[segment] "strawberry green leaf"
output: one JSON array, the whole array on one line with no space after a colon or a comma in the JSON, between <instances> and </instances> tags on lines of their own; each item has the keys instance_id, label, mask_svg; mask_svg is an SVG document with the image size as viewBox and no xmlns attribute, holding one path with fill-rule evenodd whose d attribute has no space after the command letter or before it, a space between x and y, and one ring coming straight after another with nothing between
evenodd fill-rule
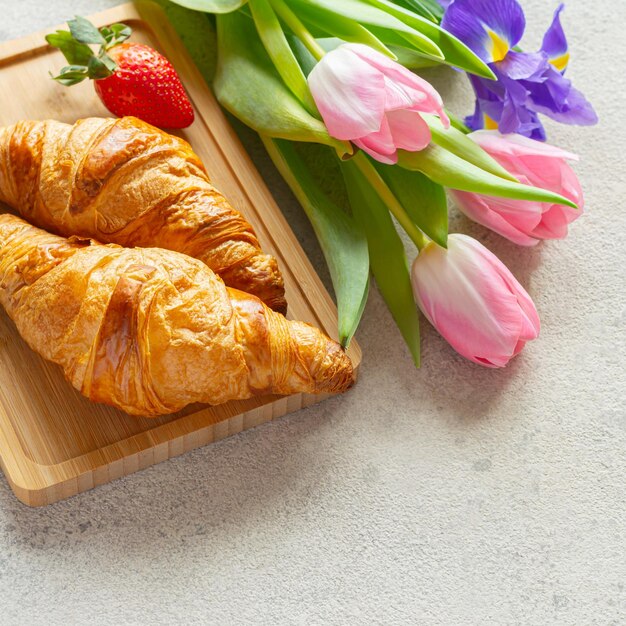
<instances>
[{"instance_id":1,"label":"strawberry green leaf","mask_svg":"<svg viewBox=\"0 0 626 626\"><path fill-rule=\"evenodd\" d=\"M54 80L65 86L70 86L79 83L88 78L88 70L86 66L78 65L72 65L62 68L58 76L51 76Z\"/></svg>"},{"instance_id":2,"label":"strawberry green leaf","mask_svg":"<svg viewBox=\"0 0 626 626\"><path fill-rule=\"evenodd\" d=\"M77 15L74 20L69 20L68 24L71 33L75 40L84 44L94 44L105 45L106 41L100 32L90 21L85 18Z\"/></svg>"},{"instance_id":3,"label":"strawberry green leaf","mask_svg":"<svg viewBox=\"0 0 626 626\"><path fill-rule=\"evenodd\" d=\"M117 66L114 60L108 55L102 50L98 58L111 73L113 73Z\"/></svg>"},{"instance_id":4,"label":"strawberry green leaf","mask_svg":"<svg viewBox=\"0 0 626 626\"><path fill-rule=\"evenodd\" d=\"M129 26L122 23L117 23L110 26L109 28L113 35L113 41L117 44L121 43L129 38L132 34L132 30Z\"/></svg>"},{"instance_id":5,"label":"strawberry green leaf","mask_svg":"<svg viewBox=\"0 0 626 626\"><path fill-rule=\"evenodd\" d=\"M66 31L57 31L56 33L48 34L45 38L48 43L61 51L68 63L75 65L87 65L89 59L93 56L93 52L89 46L75 40L70 32Z\"/></svg>"},{"instance_id":6,"label":"strawberry green leaf","mask_svg":"<svg viewBox=\"0 0 626 626\"><path fill-rule=\"evenodd\" d=\"M87 68L89 78L95 80L101 79L105 78L109 76L113 73L99 57L93 56L89 61Z\"/></svg>"}]
</instances>

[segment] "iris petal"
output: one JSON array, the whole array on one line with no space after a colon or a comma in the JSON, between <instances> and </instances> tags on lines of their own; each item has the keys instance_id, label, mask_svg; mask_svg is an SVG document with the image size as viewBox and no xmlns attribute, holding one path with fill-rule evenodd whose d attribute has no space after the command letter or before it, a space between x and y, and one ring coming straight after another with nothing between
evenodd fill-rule
<instances>
[{"instance_id":1,"label":"iris petal","mask_svg":"<svg viewBox=\"0 0 626 626\"><path fill-rule=\"evenodd\" d=\"M598 119L593 107L586 99L581 92L572 87L571 82L552 66L548 64L541 82L533 83L524 81L530 92L530 105L537 111L559 122L577 125L592 125L597 123Z\"/></svg>"},{"instance_id":2,"label":"iris petal","mask_svg":"<svg viewBox=\"0 0 626 626\"><path fill-rule=\"evenodd\" d=\"M455 0L448 6L442 21L442 27L453 34L467 45L484 61L488 63L501 60L509 49L515 46L520 40L523 34L525 26L525 20L522 8L516 0Z\"/></svg>"},{"instance_id":3,"label":"iris petal","mask_svg":"<svg viewBox=\"0 0 626 626\"><path fill-rule=\"evenodd\" d=\"M555 67L559 71L563 72L566 68L569 58L568 46L566 37L560 21L560 14L564 7L564 4L560 4L556 10L551 24L544 36L541 48L541 51L545 53L550 61Z\"/></svg>"}]
</instances>

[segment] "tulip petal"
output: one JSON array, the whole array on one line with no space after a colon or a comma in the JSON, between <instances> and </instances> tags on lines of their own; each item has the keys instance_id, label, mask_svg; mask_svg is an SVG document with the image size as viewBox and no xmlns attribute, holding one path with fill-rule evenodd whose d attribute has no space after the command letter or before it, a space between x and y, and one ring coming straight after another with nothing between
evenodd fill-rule
<instances>
[{"instance_id":1,"label":"tulip petal","mask_svg":"<svg viewBox=\"0 0 626 626\"><path fill-rule=\"evenodd\" d=\"M531 298L527 292L501 260L478 242L469 237L463 235L475 252L498 273L511 292L515 297L524 314L524 318L522 326L527 335L520 338L523 339L533 339L538 336L540 328L540 320L535 306Z\"/></svg>"},{"instance_id":2,"label":"tulip petal","mask_svg":"<svg viewBox=\"0 0 626 626\"><path fill-rule=\"evenodd\" d=\"M431 140L431 132L428 125L417 111L399 110L390 112L386 115L390 130L396 149L402 149L410 151L417 151L422 150L427 147Z\"/></svg>"},{"instance_id":3,"label":"tulip petal","mask_svg":"<svg viewBox=\"0 0 626 626\"><path fill-rule=\"evenodd\" d=\"M538 156L542 156L572 160L578 160L579 157L575 154L564 150L555 146L534 140L516 133L506 134L502 134L498 131L486 130L471 132L468 136L489 153L496 159L500 156L515 157Z\"/></svg>"},{"instance_id":4,"label":"tulip petal","mask_svg":"<svg viewBox=\"0 0 626 626\"><path fill-rule=\"evenodd\" d=\"M309 74L308 81L313 97L331 136L345 140L363 136L380 129L385 107L385 91L384 76L377 70L351 52L347 45L343 45L325 55Z\"/></svg>"},{"instance_id":5,"label":"tulip petal","mask_svg":"<svg viewBox=\"0 0 626 626\"><path fill-rule=\"evenodd\" d=\"M441 97L431 84L388 57L367 46L359 44L347 44L355 54L385 75L390 80L400 84L404 88L404 92L411 98L412 106L415 110L439 115L446 128L449 123L448 117L443 110L443 103Z\"/></svg>"},{"instance_id":6,"label":"tulip petal","mask_svg":"<svg viewBox=\"0 0 626 626\"><path fill-rule=\"evenodd\" d=\"M387 118L385 117L382 122L380 130L353 141L356 145L378 161L388 164L395 164L397 161L397 151Z\"/></svg>"},{"instance_id":7,"label":"tulip petal","mask_svg":"<svg viewBox=\"0 0 626 626\"><path fill-rule=\"evenodd\" d=\"M413 105L413 100L412 95L409 95L404 87L398 83L393 81L387 77L384 77L385 91L385 111L390 111L409 108ZM421 99L425 99L424 94Z\"/></svg>"},{"instance_id":8,"label":"tulip petal","mask_svg":"<svg viewBox=\"0 0 626 626\"><path fill-rule=\"evenodd\" d=\"M422 250L413 264L412 276L416 301L427 318L459 353L475 362L488 367L502 367L520 350L520 341L529 339L538 332L538 316L530 298L504 265L490 252L476 241L464 235L454 234L449 237L447 251L432 243Z\"/></svg>"},{"instance_id":9,"label":"tulip petal","mask_svg":"<svg viewBox=\"0 0 626 626\"><path fill-rule=\"evenodd\" d=\"M543 213L541 221L533 231L533 235L539 239L562 239L566 237L568 233L568 224L578 218L582 212L576 211L557 205L552 205L548 210Z\"/></svg>"},{"instance_id":10,"label":"tulip petal","mask_svg":"<svg viewBox=\"0 0 626 626\"><path fill-rule=\"evenodd\" d=\"M528 201L518 201L490 198L476 194L451 190L450 192L455 201L457 206L467 217L519 245L532 246L538 244L538 239L530 235L540 223L541 217L541 204ZM507 204L511 209L517 209L519 204L525 207L532 207L536 210L516 211L506 211Z\"/></svg>"}]
</instances>

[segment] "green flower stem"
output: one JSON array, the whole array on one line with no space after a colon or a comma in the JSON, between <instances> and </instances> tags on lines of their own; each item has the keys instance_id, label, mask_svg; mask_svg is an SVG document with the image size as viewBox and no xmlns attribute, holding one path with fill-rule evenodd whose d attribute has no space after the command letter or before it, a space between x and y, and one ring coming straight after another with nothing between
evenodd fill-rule
<instances>
[{"instance_id":1,"label":"green flower stem","mask_svg":"<svg viewBox=\"0 0 626 626\"><path fill-rule=\"evenodd\" d=\"M468 134L473 131L464 123L462 119L457 116L446 108L445 111L448 116L450 120L451 126L464 133L464 134Z\"/></svg>"},{"instance_id":2,"label":"green flower stem","mask_svg":"<svg viewBox=\"0 0 626 626\"><path fill-rule=\"evenodd\" d=\"M295 13L289 8L283 0L270 0L275 11L280 17L289 27L295 35L299 38L315 59L319 61L324 56L325 51L318 43L308 30L302 23Z\"/></svg>"},{"instance_id":3,"label":"green flower stem","mask_svg":"<svg viewBox=\"0 0 626 626\"><path fill-rule=\"evenodd\" d=\"M390 189L363 152L359 152L352 159L362 173L372 186L381 200L382 200L416 246L420 251L427 244L429 240L413 222Z\"/></svg>"}]
</instances>

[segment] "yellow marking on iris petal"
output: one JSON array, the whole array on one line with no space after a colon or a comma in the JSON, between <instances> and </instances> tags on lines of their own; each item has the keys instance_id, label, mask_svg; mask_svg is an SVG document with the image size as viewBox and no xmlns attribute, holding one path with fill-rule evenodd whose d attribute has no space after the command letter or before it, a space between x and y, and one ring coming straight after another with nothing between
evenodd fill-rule
<instances>
[{"instance_id":1,"label":"yellow marking on iris petal","mask_svg":"<svg viewBox=\"0 0 626 626\"><path fill-rule=\"evenodd\" d=\"M494 119L489 116L483 113L484 117L484 128L488 130L497 130L498 128L498 123Z\"/></svg>"},{"instance_id":2,"label":"yellow marking on iris petal","mask_svg":"<svg viewBox=\"0 0 626 626\"><path fill-rule=\"evenodd\" d=\"M569 60L570 56L569 51L560 56L549 60L550 62L557 70L562 71L567 67Z\"/></svg>"},{"instance_id":3,"label":"yellow marking on iris petal","mask_svg":"<svg viewBox=\"0 0 626 626\"><path fill-rule=\"evenodd\" d=\"M491 54L492 54L493 62L497 62L505 58L509 50L509 44L499 35L494 31L490 29L487 29L487 32L490 38L492 47Z\"/></svg>"}]
</instances>

